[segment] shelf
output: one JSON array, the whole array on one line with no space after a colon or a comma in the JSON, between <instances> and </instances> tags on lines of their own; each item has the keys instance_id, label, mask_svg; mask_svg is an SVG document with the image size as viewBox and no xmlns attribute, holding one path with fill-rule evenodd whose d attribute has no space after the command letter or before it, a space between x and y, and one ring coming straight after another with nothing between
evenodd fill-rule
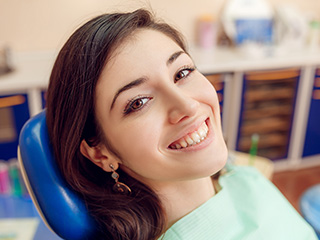
<instances>
[{"instance_id":1,"label":"shelf","mask_svg":"<svg viewBox=\"0 0 320 240\"><path fill-rule=\"evenodd\" d=\"M291 68L278 70L245 72L243 79L243 88L242 103L238 135L237 150L247 152L251 149L251 137L254 133L259 135L258 152L261 156L276 160L287 156L291 131L292 121L294 113L294 108L296 97L296 92L300 74L300 70L296 68Z\"/></svg>"}]
</instances>

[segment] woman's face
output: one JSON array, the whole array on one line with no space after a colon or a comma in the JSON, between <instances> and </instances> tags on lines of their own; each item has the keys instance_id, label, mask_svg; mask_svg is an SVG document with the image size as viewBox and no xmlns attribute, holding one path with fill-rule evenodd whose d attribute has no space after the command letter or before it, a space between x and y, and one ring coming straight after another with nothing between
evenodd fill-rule
<instances>
[{"instance_id":1,"label":"woman's face","mask_svg":"<svg viewBox=\"0 0 320 240\"><path fill-rule=\"evenodd\" d=\"M227 157L227 152L221 130L220 121L219 106L215 90L205 77L196 69L192 60L172 39L157 31L151 30L138 30L115 51L106 65L97 84L96 91L96 117L106 137L121 157L116 159L120 163L120 167L130 175L147 184L156 186L156 184L188 180L209 176L221 169L224 165ZM106 150L109 160L116 158Z\"/></svg>"}]
</instances>

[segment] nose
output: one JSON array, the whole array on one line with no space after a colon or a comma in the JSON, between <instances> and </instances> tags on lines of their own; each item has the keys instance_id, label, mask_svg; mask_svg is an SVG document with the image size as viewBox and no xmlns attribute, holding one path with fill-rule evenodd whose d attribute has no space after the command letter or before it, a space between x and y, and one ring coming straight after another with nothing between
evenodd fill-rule
<instances>
[{"instance_id":1,"label":"nose","mask_svg":"<svg viewBox=\"0 0 320 240\"><path fill-rule=\"evenodd\" d=\"M195 115L199 107L200 103L189 95L179 90L175 91L171 91L171 93L167 96L168 112L168 117L169 123L174 124L178 123L186 119Z\"/></svg>"}]
</instances>

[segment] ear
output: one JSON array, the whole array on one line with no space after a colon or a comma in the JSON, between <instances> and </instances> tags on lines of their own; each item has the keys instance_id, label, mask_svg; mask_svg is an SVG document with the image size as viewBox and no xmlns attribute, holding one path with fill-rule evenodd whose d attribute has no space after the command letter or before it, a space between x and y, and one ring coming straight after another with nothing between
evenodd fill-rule
<instances>
[{"instance_id":1,"label":"ear","mask_svg":"<svg viewBox=\"0 0 320 240\"><path fill-rule=\"evenodd\" d=\"M82 140L81 144L80 145L80 150L81 154L91 161L96 165L103 169L103 170L107 172L111 172L113 170L110 168L110 164L112 164L116 170L118 167L118 161L109 152L105 146L101 144L98 145L93 147L89 146L85 140Z\"/></svg>"}]
</instances>

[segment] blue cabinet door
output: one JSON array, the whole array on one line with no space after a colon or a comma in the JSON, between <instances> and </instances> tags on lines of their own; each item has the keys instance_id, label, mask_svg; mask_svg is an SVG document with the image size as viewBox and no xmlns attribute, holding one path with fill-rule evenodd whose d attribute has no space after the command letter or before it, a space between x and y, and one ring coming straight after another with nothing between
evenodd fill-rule
<instances>
[{"instance_id":1,"label":"blue cabinet door","mask_svg":"<svg viewBox=\"0 0 320 240\"><path fill-rule=\"evenodd\" d=\"M214 87L217 93L218 98L219 102L221 118L222 118L223 109L224 99L225 79L225 78L224 74L207 74L206 77Z\"/></svg>"},{"instance_id":2,"label":"blue cabinet door","mask_svg":"<svg viewBox=\"0 0 320 240\"><path fill-rule=\"evenodd\" d=\"M42 103L41 101L42 105L41 103L43 110L46 106L46 99L47 91L46 90L42 90L41 93L41 99Z\"/></svg>"},{"instance_id":3,"label":"blue cabinet door","mask_svg":"<svg viewBox=\"0 0 320 240\"><path fill-rule=\"evenodd\" d=\"M313 155L320 154L320 68L317 70L315 75L313 89L311 99L311 103L310 107L308 120L305 140L303 152L303 157L311 156Z\"/></svg>"},{"instance_id":4,"label":"blue cabinet door","mask_svg":"<svg viewBox=\"0 0 320 240\"><path fill-rule=\"evenodd\" d=\"M17 94L19 95L14 95L0 96L0 159L5 160L17 157L17 150L19 134L21 129L24 124L29 118L28 98L26 94Z\"/></svg>"}]
</instances>

